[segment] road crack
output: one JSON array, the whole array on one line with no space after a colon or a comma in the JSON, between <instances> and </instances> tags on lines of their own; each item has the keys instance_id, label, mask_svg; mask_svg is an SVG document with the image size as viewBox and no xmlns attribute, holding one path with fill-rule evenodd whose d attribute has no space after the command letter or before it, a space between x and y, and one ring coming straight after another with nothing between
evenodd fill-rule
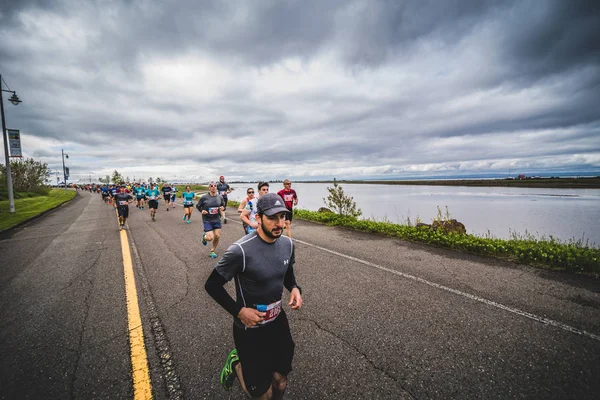
<instances>
[{"instance_id":1,"label":"road crack","mask_svg":"<svg viewBox=\"0 0 600 400\"><path fill-rule=\"evenodd\" d=\"M344 343L350 347L355 351L374 369L380 372L387 377L393 381L406 393L413 399L417 399L408 389L404 387L400 381L395 377L391 375L384 369L379 366L367 356L367 354L362 351L356 346L344 338L337 334L333 331L324 327L320 324L312 319L299 317L301 318L295 318L299 321L306 321L312 323L320 330L324 332L328 333L337 339Z\"/></svg>"}]
</instances>

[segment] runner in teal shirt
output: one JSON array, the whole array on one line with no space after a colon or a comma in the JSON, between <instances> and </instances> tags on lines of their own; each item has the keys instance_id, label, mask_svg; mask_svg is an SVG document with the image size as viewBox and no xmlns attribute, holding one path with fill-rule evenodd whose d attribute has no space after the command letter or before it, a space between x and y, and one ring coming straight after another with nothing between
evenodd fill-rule
<instances>
[{"instance_id":1,"label":"runner in teal shirt","mask_svg":"<svg viewBox=\"0 0 600 400\"><path fill-rule=\"evenodd\" d=\"M143 205L145 190L141 187L139 183L134 184L136 185L133 190L136 200L136 207L140 209L143 209Z\"/></svg>"},{"instance_id":2,"label":"runner in teal shirt","mask_svg":"<svg viewBox=\"0 0 600 400\"><path fill-rule=\"evenodd\" d=\"M191 224L191 216L193 208L193 200L195 197L195 193L191 192L191 188L188 184L188 186L186 186L186 191L183 192L181 198L182 196L183 201L184 213L183 220L185 221L189 224L190 222ZM186 221L186 217L187 217L187 221Z\"/></svg>"},{"instance_id":3,"label":"runner in teal shirt","mask_svg":"<svg viewBox=\"0 0 600 400\"><path fill-rule=\"evenodd\" d=\"M148 199L148 203L152 220L153 221L155 221L155 218L156 212L158 208L158 199L163 196L161 196L161 194L156 185L155 186L154 184L153 189L146 190L146 195Z\"/></svg>"}]
</instances>

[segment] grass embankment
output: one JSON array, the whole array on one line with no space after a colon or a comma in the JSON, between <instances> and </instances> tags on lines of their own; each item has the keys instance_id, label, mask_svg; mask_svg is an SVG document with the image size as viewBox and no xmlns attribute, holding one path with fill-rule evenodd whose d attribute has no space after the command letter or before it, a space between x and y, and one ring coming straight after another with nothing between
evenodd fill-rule
<instances>
[{"instance_id":1,"label":"grass embankment","mask_svg":"<svg viewBox=\"0 0 600 400\"><path fill-rule=\"evenodd\" d=\"M198 185L190 185L191 191L196 193L201 192L208 192L208 186ZM188 185L172 185L177 188L178 192L177 193L177 197L180 198L182 192L186 191L186 186Z\"/></svg>"},{"instance_id":2,"label":"grass embankment","mask_svg":"<svg viewBox=\"0 0 600 400\"><path fill-rule=\"evenodd\" d=\"M71 199L76 196L75 190L69 190L65 193L65 189L51 189L47 195L43 195L32 193L15 193L15 207L16 213L10 214L9 200L4 200L0 201L0 231L5 230L57 206Z\"/></svg>"},{"instance_id":3,"label":"grass embankment","mask_svg":"<svg viewBox=\"0 0 600 400\"><path fill-rule=\"evenodd\" d=\"M512 239L501 239L490 237L480 237L475 235L446 233L425 227L420 227L368 220L360 220L349 217L343 217L334 213L323 213L299 209L294 209L294 218L321 223L331 226L338 226L410 241L424 243L469 253L493 257L518 263L544 268L596 275L600 274L600 249L588 246L580 241L561 242L552 238L544 238L538 239L531 236L516 237ZM230 207L237 207L240 203L229 201Z\"/></svg>"},{"instance_id":4,"label":"grass embankment","mask_svg":"<svg viewBox=\"0 0 600 400\"><path fill-rule=\"evenodd\" d=\"M347 217L342 217L333 213L322 213L304 210L294 210L294 218L302 219L326 224L332 226L340 226L362 231L394 237L410 241L425 243L470 253L494 257L528 265L558 270L566 270L579 273L600 274L600 249L587 246L579 241L561 242L552 238L545 238L537 239L530 236L512 239L502 239L464 234L445 233L425 227L420 227L367 220L359 220Z\"/></svg>"}]
</instances>

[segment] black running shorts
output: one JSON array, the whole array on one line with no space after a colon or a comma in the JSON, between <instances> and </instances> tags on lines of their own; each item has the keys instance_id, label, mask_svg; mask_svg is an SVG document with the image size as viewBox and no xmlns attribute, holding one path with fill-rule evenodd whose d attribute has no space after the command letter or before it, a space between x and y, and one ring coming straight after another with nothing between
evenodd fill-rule
<instances>
[{"instance_id":1,"label":"black running shorts","mask_svg":"<svg viewBox=\"0 0 600 400\"><path fill-rule=\"evenodd\" d=\"M124 218L128 218L129 208L128 206L118 206L117 209L118 215L124 217Z\"/></svg>"},{"instance_id":2,"label":"black running shorts","mask_svg":"<svg viewBox=\"0 0 600 400\"><path fill-rule=\"evenodd\" d=\"M288 211L289 212L285 213L285 219L286 221L290 221L291 222L293 218L293 211L288 209Z\"/></svg>"},{"instance_id":3,"label":"black running shorts","mask_svg":"<svg viewBox=\"0 0 600 400\"><path fill-rule=\"evenodd\" d=\"M272 383L274 371L286 377L291 371L295 345L292 339L288 321L283 309L276 320L262 327L246 329L234 325L233 332L234 340L242 368L244 380L249 393L254 397L258 397L266 393Z\"/></svg>"},{"instance_id":4,"label":"black running shorts","mask_svg":"<svg viewBox=\"0 0 600 400\"><path fill-rule=\"evenodd\" d=\"M158 209L158 201L156 200L149 200L148 203L149 208L154 209Z\"/></svg>"}]
</instances>

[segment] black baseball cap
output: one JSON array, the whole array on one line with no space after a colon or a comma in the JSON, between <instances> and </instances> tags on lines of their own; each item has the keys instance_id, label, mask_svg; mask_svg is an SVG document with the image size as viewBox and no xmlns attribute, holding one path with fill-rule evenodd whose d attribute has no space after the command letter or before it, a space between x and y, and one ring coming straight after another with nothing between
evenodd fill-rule
<instances>
[{"instance_id":1,"label":"black baseball cap","mask_svg":"<svg viewBox=\"0 0 600 400\"><path fill-rule=\"evenodd\" d=\"M274 193L269 193L260 197L257 202L257 212L260 214L264 214L268 216L272 216L276 214L281 212L285 212L289 213L289 210L285 206L283 199L278 195Z\"/></svg>"}]
</instances>

